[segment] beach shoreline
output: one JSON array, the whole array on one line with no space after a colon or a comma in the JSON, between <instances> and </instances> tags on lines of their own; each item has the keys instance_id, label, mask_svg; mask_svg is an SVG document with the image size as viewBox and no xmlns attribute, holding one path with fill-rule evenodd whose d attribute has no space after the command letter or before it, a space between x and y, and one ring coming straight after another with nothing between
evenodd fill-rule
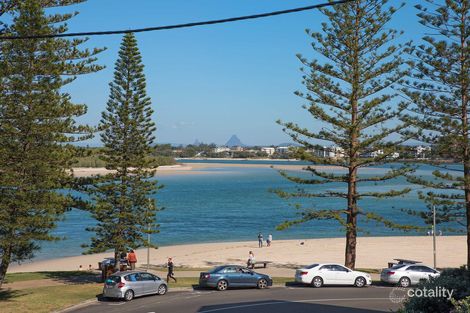
<instances>
[{"instance_id":1,"label":"beach shoreline","mask_svg":"<svg viewBox=\"0 0 470 313\"><path fill-rule=\"evenodd\" d=\"M259 169L266 168L272 168L273 170L277 170L300 171L304 169L308 166L315 169L322 170L346 170L343 168L338 166L320 165L304 165L282 164L277 163L273 164L262 164L240 163L221 163L212 162L208 163L182 163L175 165L161 166L157 168L156 176L177 175L198 175L210 173L212 174L217 173L223 173L223 171L217 172L212 171L210 172L205 170L214 169L247 168ZM103 175L111 173L112 171L102 168L92 168L78 167L73 169L74 176L79 177L86 177L96 175ZM375 170L378 168L365 168L364 170Z\"/></svg>"},{"instance_id":2,"label":"beach shoreline","mask_svg":"<svg viewBox=\"0 0 470 313\"><path fill-rule=\"evenodd\" d=\"M257 260L273 261L272 268L293 270L298 267L316 262L327 262L344 263L345 238L320 238L316 239L274 240L271 247L258 248L258 241L225 242L194 244L185 244L170 246L164 246L157 249L150 249L150 265L155 266L164 265L168 257L173 257L176 266L182 266L190 268L212 267L222 264L245 264L249 250L253 251ZM356 268L378 269L386 267L388 262L392 262L395 257L420 261L432 267L432 237L426 236L397 236L395 237L358 237ZM76 256L53 259L26 262L20 265L12 264L8 273L23 272L50 271L67 271L78 270L81 264L84 269L91 265L95 269L98 263L106 257L113 257L113 252ZM451 267L458 267L466 263L466 236L438 236L437 241L437 264L438 268ZM142 266L146 264L147 249L137 249L138 265Z\"/></svg>"}]
</instances>

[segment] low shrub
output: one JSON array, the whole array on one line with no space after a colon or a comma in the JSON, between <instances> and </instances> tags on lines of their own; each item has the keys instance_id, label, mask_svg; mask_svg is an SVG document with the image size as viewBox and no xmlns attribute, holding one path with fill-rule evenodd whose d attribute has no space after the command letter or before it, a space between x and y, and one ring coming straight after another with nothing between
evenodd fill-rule
<instances>
[{"instance_id":1,"label":"low shrub","mask_svg":"<svg viewBox=\"0 0 470 313\"><path fill-rule=\"evenodd\" d=\"M403 307L399 312L414 313L433 313L437 312L442 313L459 312L469 312L464 306L469 304L464 301L470 294L470 271L462 267L458 269L452 269L444 270L438 278L434 278L428 281L420 283L415 289L428 290L441 290L444 288L452 292L452 299L448 299L445 297L412 297L406 300ZM455 303L459 305L459 309L464 311L456 311L457 307L454 308Z\"/></svg>"}]
</instances>

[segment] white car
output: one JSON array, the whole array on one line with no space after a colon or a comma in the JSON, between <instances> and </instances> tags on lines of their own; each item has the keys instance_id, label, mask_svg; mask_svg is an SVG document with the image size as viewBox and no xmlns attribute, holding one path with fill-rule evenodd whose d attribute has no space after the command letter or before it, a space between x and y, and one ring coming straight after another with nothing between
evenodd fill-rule
<instances>
[{"instance_id":1,"label":"white car","mask_svg":"<svg viewBox=\"0 0 470 313\"><path fill-rule=\"evenodd\" d=\"M329 263L323 264L313 264L300 269L296 270L295 279L296 282L305 284L309 284L314 287L318 288L324 285L350 285L358 287L363 287L371 284L372 280L370 274L352 270L339 264Z\"/></svg>"},{"instance_id":2,"label":"white car","mask_svg":"<svg viewBox=\"0 0 470 313\"><path fill-rule=\"evenodd\" d=\"M440 276L440 272L430 267L424 265L418 264L397 264L388 269L383 269L381 273L381 281L387 283L400 285L402 287L407 287L418 284L422 280L428 280L429 278L436 277Z\"/></svg>"}]
</instances>

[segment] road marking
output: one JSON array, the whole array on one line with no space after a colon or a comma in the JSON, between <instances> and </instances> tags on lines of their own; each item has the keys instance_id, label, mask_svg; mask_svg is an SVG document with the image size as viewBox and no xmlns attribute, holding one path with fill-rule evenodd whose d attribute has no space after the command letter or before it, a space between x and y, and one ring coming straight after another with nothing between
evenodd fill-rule
<instances>
[{"instance_id":1,"label":"road marking","mask_svg":"<svg viewBox=\"0 0 470 313\"><path fill-rule=\"evenodd\" d=\"M382 300L389 300L389 298L343 298L339 299L321 299L305 300L301 300L291 301L293 300L285 301L275 301L263 303L251 304L234 306L222 308L201 311L198 313L203 313L216 312L234 309L261 306L281 304L299 303L318 302L342 301L359 301Z\"/></svg>"}]
</instances>

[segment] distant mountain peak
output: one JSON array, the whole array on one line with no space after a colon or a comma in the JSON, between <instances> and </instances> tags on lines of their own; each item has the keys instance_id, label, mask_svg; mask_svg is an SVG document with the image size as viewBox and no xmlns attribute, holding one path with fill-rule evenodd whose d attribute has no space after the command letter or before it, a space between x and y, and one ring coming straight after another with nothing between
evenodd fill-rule
<instances>
[{"instance_id":1,"label":"distant mountain peak","mask_svg":"<svg viewBox=\"0 0 470 313\"><path fill-rule=\"evenodd\" d=\"M225 145L225 146L230 147L241 146L245 146L236 135L232 135Z\"/></svg>"}]
</instances>

